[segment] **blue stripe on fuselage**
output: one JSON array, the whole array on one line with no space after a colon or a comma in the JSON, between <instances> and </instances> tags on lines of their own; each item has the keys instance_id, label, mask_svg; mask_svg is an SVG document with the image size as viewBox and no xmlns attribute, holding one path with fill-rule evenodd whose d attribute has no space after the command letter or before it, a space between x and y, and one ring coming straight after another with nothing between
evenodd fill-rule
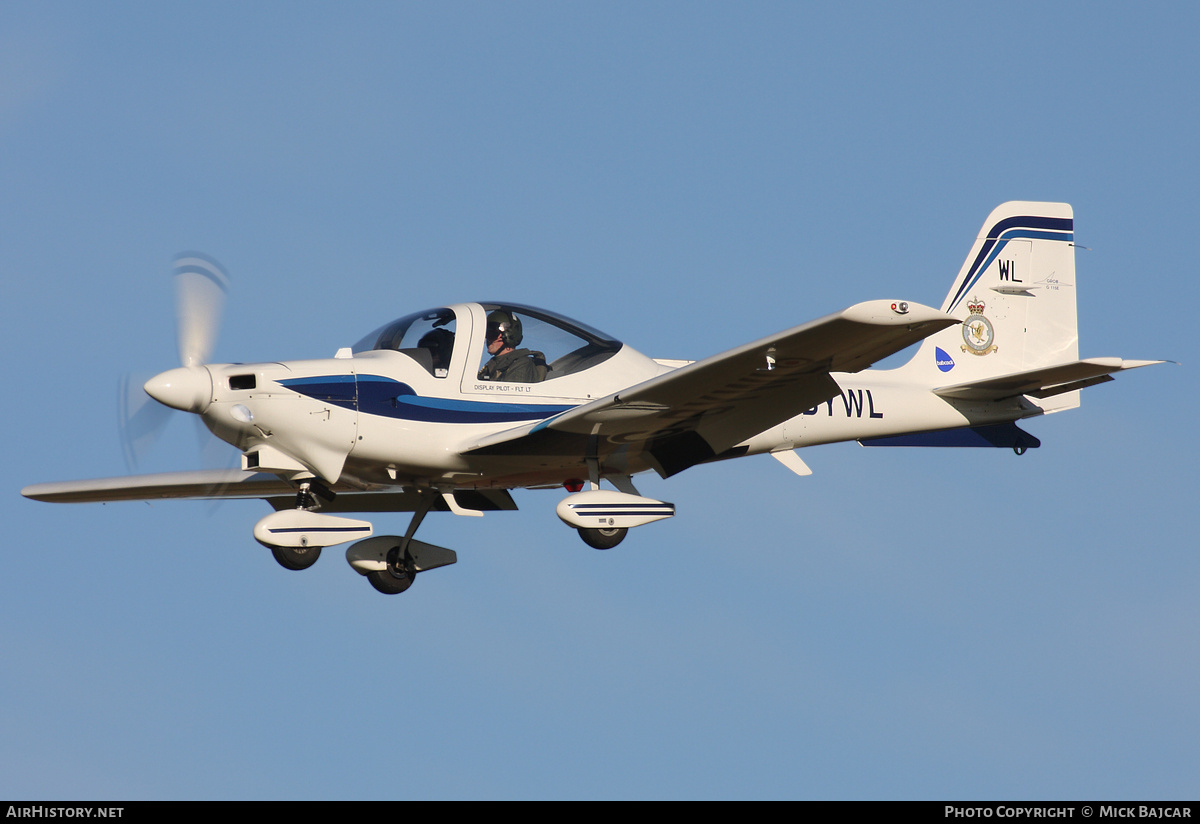
<instances>
[{"instance_id":1,"label":"blue stripe on fuselage","mask_svg":"<svg viewBox=\"0 0 1200 824\"><path fill-rule=\"evenodd\" d=\"M404 420L443 423L499 423L538 420L556 415L574 407L548 404L518 404L420 396L408 385L386 377L371 375L341 375L291 379L279 383L304 395L363 413Z\"/></svg>"}]
</instances>

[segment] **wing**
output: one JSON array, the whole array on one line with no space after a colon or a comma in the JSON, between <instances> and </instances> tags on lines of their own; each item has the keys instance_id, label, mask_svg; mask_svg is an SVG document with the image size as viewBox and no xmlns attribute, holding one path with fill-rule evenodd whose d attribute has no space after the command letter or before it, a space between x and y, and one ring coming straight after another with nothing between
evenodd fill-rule
<instances>
[{"instance_id":1,"label":"wing","mask_svg":"<svg viewBox=\"0 0 1200 824\"><path fill-rule=\"evenodd\" d=\"M25 487L21 495L35 500L60 503L75 503L183 499L265 498L276 510L294 508L296 500L294 484L269 473L254 473L231 469L180 472L37 484ZM420 493L394 487L362 488L339 482L332 489L334 500L322 502L321 512L396 512L415 511L420 501ZM454 493L458 506L477 511L516 510L515 502L506 490L459 490ZM440 499L433 509L446 512L450 506Z\"/></svg>"},{"instance_id":2,"label":"wing","mask_svg":"<svg viewBox=\"0 0 1200 824\"><path fill-rule=\"evenodd\" d=\"M272 495L294 494L295 486L269 473L247 473L240 470L203 470L37 484L22 488L22 496L40 501L65 503L105 502L135 500L241 498L260 498Z\"/></svg>"},{"instance_id":3,"label":"wing","mask_svg":"<svg viewBox=\"0 0 1200 824\"><path fill-rule=\"evenodd\" d=\"M543 421L502 432L473 444L466 452L478 455L552 455L602 458L622 448L640 452L664 478L718 456L752 436L837 395L841 391L831 372L856 372L958 321L926 306L889 301L872 301L699 361Z\"/></svg>"}]
</instances>

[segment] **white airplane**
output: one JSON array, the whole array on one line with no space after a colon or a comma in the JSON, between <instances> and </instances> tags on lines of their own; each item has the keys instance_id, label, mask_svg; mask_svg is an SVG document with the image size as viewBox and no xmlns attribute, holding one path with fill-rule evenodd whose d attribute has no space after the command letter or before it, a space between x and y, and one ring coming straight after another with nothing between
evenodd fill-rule
<instances>
[{"instance_id":1,"label":"white airplane","mask_svg":"<svg viewBox=\"0 0 1200 824\"><path fill-rule=\"evenodd\" d=\"M349 564L383 594L404 592L420 572L456 562L455 552L413 538L422 520L433 509L471 516L516 508L509 489L565 487L556 514L594 548L614 548L631 528L674 516L674 505L639 495L632 476L652 470L665 478L705 462L768 452L798 475L810 474L795 448L854 439L867 446L972 446L1013 448L1018 454L1041 444L1014 422L1079 406L1079 390L1109 380L1114 373L1159 362L1078 357L1072 208L1060 203L1008 202L989 215L940 310L901 300L870 301L696 362L651 359L602 332L548 311L510 303L462 303L407 315L372 332L330 359L248 364L207 364L226 282L220 269L201 257L179 260L181 366L146 381L145 392L165 406L197 414L216 436L242 450L242 469L184 472L32 485L21 494L45 502L89 502L175 498L262 498L275 510L257 523L253 534L287 570L306 569L326 547L357 540L346 553ZM413 512L404 536L373 536L372 524L343 513ZM919 341L924 341L905 366L879 371L868 366Z\"/></svg>"}]
</instances>

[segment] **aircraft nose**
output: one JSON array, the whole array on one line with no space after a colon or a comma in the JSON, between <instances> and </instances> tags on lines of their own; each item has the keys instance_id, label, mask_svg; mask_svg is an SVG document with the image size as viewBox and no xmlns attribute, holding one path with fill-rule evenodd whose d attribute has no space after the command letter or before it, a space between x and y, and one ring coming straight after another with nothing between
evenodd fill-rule
<instances>
[{"instance_id":1,"label":"aircraft nose","mask_svg":"<svg viewBox=\"0 0 1200 824\"><path fill-rule=\"evenodd\" d=\"M166 406L188 412L201 412L211 403L212 391L212 381L210 372L203 366L174 368L153 377L144 384L144 389L148 395Z\"/></svg>"}]
</instances>

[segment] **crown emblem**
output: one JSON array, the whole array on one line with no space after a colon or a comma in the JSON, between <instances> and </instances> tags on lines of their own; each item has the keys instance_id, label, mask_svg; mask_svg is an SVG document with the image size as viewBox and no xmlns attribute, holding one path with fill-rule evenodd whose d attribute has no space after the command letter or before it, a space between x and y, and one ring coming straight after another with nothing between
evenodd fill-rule
<instances>
[{"instance_id":1,"label":"crown emblem","mask_svg":"<svg viewBox=\"0 0 1200 824\"><path fill-rule=\"evenodd\" d=\"M994 337L994 330L990 321L984 316L985 302L973 296L967 303L969 317L963 320L961 328L964 342L963 352L969 352L976 355L984 355L997 351L997 347L993 345Z\"/></svg>"}]
</instances>

